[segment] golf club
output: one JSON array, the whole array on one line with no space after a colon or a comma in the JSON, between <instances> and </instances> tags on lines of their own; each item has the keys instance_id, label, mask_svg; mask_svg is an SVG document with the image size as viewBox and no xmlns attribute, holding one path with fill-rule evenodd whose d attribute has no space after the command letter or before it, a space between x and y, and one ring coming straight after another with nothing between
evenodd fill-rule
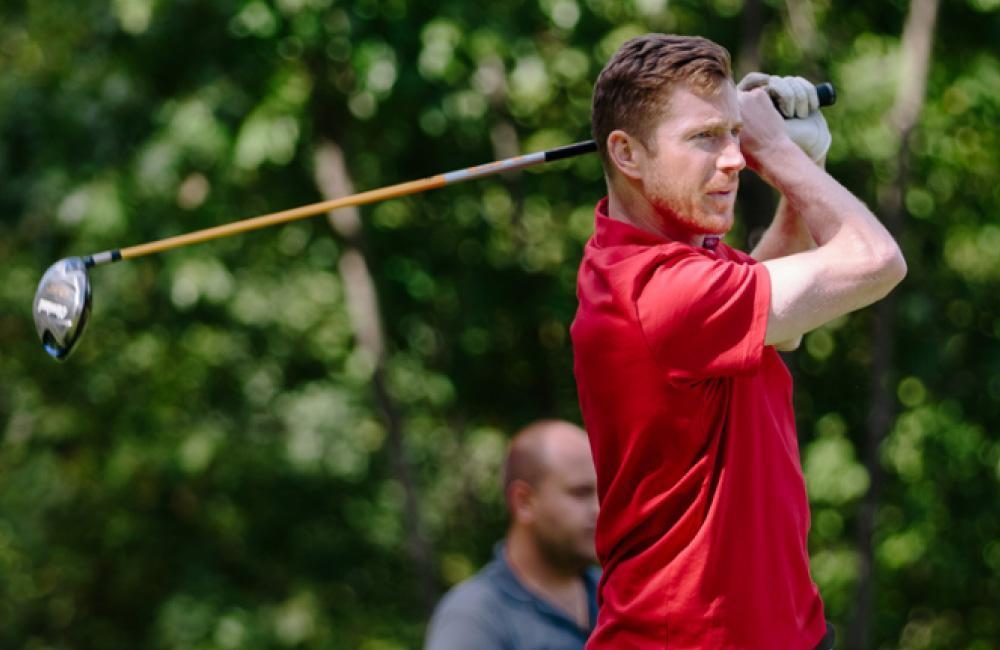
<instances>
[{"instance_id":1,"label":"golf club","mask_svg":"<svg viewBox=\"0 0 1000 650\"><path fill-rule=\"evenodd\" d=\"M592 139L544 151L527 154L441 174L251 218L130 247L110 250L86 256L61 259L48 268L41 279L33 301L33 316L37 332L47 353L58 361L66 359L82 335L90 313L92 294L87 270L92 267L135 258L297 220L343 208L359 206L419 193L457 183L595 152L598 146ZM820 106L830 106L837 100L833 84L821 83L816 86Z\"/></svg>"}]
</instances>

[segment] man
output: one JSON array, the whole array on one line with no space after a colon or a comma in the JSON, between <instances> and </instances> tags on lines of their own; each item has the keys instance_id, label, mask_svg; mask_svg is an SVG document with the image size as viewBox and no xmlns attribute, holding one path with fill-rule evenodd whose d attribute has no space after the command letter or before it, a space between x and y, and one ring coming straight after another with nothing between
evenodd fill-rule
<instances>
[{"instance_id":1,"label":"man","mask_svg":"<svg viewBox=\"0 0 1000 650\"><path fill-rule=\"evenodd\" d=\"M475 576L451 590L438 606L427 631L425 650L561 650L582 649L595 622L597 613L594 532L597 515L596 481L587 434L577 426L564 421L542 420L529 425L513 438L505 463L503 485L510 522L505 542L497 545L494 560Z\"/></svg>"},{"instance_id":2,"label":"man","mask_svg":"<svg viewBox=\"0 0 1000 650\"><path fill-rule=\"evenodd\" d=\"M809 515L791 403L791 377L775 349L794 349L805 332L881 298L905 276L905 263L895 242L867 208L821 168L831 139L810 83L755 73L734 87L728 51L703 38L651 34L626 42L605 66L594 88L592 126L605 170L609 196L597 204L594 234L586 247L578 278L579 309L571 329L580 402L596 465L600 506L595 542L603 573L599 591L600 613L588 650L650 648L675 650L742 649L808 650L833 647L818 591L810 576L807 549ZM782 194L779 208L758 246L748 255L719 242L732 225L739 172L747 165ZM768 95L774 96L792 119L784 121Z\"/></svg>"}]
</instances>

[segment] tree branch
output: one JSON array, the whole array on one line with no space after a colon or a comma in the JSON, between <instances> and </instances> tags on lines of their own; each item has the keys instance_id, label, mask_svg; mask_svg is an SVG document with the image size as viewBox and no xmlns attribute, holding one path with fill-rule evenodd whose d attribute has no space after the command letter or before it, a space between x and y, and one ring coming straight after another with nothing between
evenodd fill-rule
<instances>
[{"instance_id":1,"label":"tree branch","mask_svg":"<svg viewBox=\"0 0 1000 650\"><path fill-rule=\"evenodd\" d=\"M343 284L348 315L357 344L373 365L372 382L375 402L387 426L389 455L392 469L404 492L404 523L407 536L406 547L415 566L424 608L429 612L435 600L436 592L430 547L422 531L419 494L406 454L401 410L388 390L385 369L386 358L383 322L379 307L377 288L370 272L363 246L363 231L358 209L352 206L328 214L328 224L346 243L337 265ZM354 194L354 187L344 162L342 151L334 142L327 140L320 144L315 155L317 183L326 199Z\"/></svg>"}]
</instances>

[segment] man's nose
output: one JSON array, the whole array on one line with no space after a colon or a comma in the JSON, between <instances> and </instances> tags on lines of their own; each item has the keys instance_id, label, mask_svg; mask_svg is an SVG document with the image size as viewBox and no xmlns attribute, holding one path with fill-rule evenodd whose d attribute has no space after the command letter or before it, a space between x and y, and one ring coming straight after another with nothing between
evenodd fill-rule
<instances>
[{"instance_id":1,"label":"man's nose","mask_svg":"<svg viewBox=\"0 0 1000 650\"><path fill-rule=\"evenodd\" d=\"M731 172L737 172L743 169L746 165L746 161L741 150L738 136L730 136L717 161L717 167L720 171Z\"/></svg>"}]
</instances>

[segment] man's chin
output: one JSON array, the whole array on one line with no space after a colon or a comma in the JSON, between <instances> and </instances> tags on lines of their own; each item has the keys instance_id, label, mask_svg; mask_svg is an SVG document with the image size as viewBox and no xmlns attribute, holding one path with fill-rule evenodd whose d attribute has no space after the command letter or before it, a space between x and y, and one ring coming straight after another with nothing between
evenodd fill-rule
<instances>
[{"instance_id":1,"label":"man's chin","mask_svg":"<svg viewBox=\"0 0 1000 650\"><path fill-rule=\"evenodd\" d=\"M573 552L571 561L573 565L574 572L582 572L600 563L593 548L578 548Z\"/></svg>"},{"instance_id":2,"label":"man's chin","mask_svg":"<svg viewBox=\"0 0 1000 650\"><path fill-rule=\"evenodd\" d=\"M734 223L732 216L723 215L719 215L705 220L705 235L711 235L720 237L724 237L731 229Z\"/></svg>"},{"instance_id":3,"label":"man's chin","mask_svg":"<svg viewBox=\"0 0 1000 650\"><path fill-rule=\"evenodd\" d=\"M674 223L679 230L695 235L710 235L724 236L734 226L734 214L731 206L727 210L714 209L704 206L701 212L686 218L675 218Z\"/></svg>"},{"instance_id":4,"label":"man's chin","mask_svg":"<svg viewBox=\"0 0 1000 650\"><path fill-rule=\"evenodd\" d=\"M596 550L592 547L585 549L581 549L581 551L578 555L582 568L587 568L599 563L596 553Z\"/></svg>"}]
</instances>

